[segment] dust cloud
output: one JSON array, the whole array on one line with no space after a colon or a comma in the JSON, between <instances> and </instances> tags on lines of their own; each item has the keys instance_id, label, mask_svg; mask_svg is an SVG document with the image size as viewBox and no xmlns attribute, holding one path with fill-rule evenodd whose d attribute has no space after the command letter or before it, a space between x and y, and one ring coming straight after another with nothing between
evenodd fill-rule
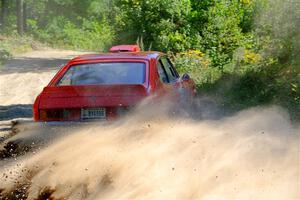
<instances>
[{"instance_id":1,"label":"dust cloud","mask_svg":"<svg viewBox=\"0 0 300 200\"><path fill-rule=\"evenodd\" d=\"M166 116L164 111L156 111L139 108L134 114L116 122L103 124L93 123L75 129L73 133L60 138L37 153L23 156L1 168L0 188L3 196L19 189L18 194L24 199L116 199L299 199L300 195L299 175L300 171L299 158L299 127L290 124L287 114L281 109L277 107L255 108L240 112L233 116L215 120L203 120L199 121L184 117L176 116Z\"/></svg>"}]
</instances>

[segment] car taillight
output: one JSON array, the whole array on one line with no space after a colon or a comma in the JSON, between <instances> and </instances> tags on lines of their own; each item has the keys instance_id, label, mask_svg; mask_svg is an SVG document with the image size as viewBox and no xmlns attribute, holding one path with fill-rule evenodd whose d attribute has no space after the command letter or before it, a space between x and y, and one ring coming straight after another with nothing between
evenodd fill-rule
<instances>
[{"instance_id":1,"label":"car taillight","mask_svg":"<svg viewBox=\"0 0 300 200\"><path fill-rule=\"evenodd\" d=\"M40 119L39 106L40 100L40 96L42 95L38 95L35 100L34 104L33 105L33 117L35 121L41 120Z\"/></svg>"},{"instance_id":2,"label":"car taillight","mask_svg":"<svg viewBox=\"0 0 300 200\"><path fill-rule=\"evenodd\" d=\"M80 109L44 109L39 111L40 121L63 121L61 120L70 121L75 121L80 120Z\"/></svg>"},{"instance_id":3,"label":"car taillight","mask_svg":"<svg viewBox=\"0 0 300 200\"><path fill-rule=\"evenodd\" d=\"M122 107L118 107L116 108L116 112L117 116L123 116L127 114L129 110L129 108L127 107L120 106Z\"/></svg>"},{"instance_id":4,"label":"car taillight","mask_svg":"<svg viewBox=\"0 0 300 200\"><path fill-rule=\"evenodd\" d=\"M115 107L107 108L107 114L106 119L109 120L114 120L125 115L129 112L130 108L131 107L120 106L119 107Z\"/></svg>"},{"instance_id":5,"label":"car taillight","mask_svg":"<svg viewBox=\"0 0 300 200\"><path fill-rule=\"evenodd\" d=\"M45 110L40 110L39 115L41 117L39 117L41 121L45 121L47 118L47 111Z\"/></svg>"},{"instance_id":6,"label":"car taillight","mask_svg":"<svg viewBox=\"0 0 300 200\"><path fill-rule=\"evenodd\" d=\"M60 120L64 118L63 111L64 110L54 109L50 109L46 110L40 110L40 119L41 121L45 121Z\"/></svg>"}]
</instances>

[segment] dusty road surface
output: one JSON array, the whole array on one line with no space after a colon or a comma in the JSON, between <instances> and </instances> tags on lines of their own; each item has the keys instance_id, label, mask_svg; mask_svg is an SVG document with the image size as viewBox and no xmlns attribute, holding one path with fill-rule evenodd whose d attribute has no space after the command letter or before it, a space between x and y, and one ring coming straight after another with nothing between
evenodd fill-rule
<instances>
[{"instance_id":1,"label":"dusty road surface","mask_svg":"<svg viewBox=\"0 0 300 200\"><path fill-rule=\"evenodd\" d=\"M20 117L30 117L31 113L31 106L36 96L50 80L61 65L77 55L82 54L81 52L54 50L44 50L42 51L35 51L28 53L22 54L7 62L4 66L0 66L0 114L0 119L10 119Z\"/></svg>"},{"instance_id":2,"label":"dusty road surface","mask_svg":"<svg viewBox=\"0 0 300 200\"><path fill-rule=\"evenodd\" d=\"M53 124L33 123L31 117L31 106L35 97L52 77L59 66L80 52L49 50L33 52L19 56L0 68L0 199L139 199L261 199L272 199L293 200L300 199L300 161L299 126L290 122L288 114L283 110L275 106L245 110L229 117L220 116L216 119L190 118L187 113L175 116L166 114L169 106L165 101L159 108L140 105L133 114L113 123L99 122L79 124L75 123L61 124ZM193 109L195 115L203 115L203 100Z\"/></svg>"}]
</instances>

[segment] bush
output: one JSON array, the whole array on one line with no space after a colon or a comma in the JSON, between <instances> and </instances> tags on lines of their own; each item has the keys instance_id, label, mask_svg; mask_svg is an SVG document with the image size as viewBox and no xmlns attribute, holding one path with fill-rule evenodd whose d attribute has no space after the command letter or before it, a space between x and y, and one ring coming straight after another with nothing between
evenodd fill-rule
<instances>
[{"instance_id":1,"label":"bush","mask_svg":"<svg viewBox=\"0 0 300 200\"><path fill-rule=\"evenodd\" d=\"M27 37L23 36L24 37L19 36L16 34L11 34L9 35L0 35L0 62L4 63L3 62L9 59L14 55L16 54L25 52L29 50L32 50L32 47L34 43L33 39L31 37Z\"/></svg>"},{"instance_id":2,"label":"bush","mask_svg":"<svg viewBox=\"0 0 300 200\"><path fill-rule=\"evenodd\" d=\"M196 84L199 86L202 84L213 83L217 80L218 80L221 74L219 70L217 68L213 68L210 66L211 62L208 57L206 57L204 53L198 50L190 50L185 52L179 53L172 55L173 60L176 66L176 67L180 73L189 73L191 77L195 80Z\"/></svg>"},{"instance_id":3,"label":"bush","mask_svg":"<svg viewBox=\"0 0 300 200\"><path fill-rule=\"evenodd\" d=\"M31 27L32 34L36 35L39 40L44 41L54 46L69 48L77 49L90 50L103 51L107 49L113 43L114 37L114 33L112 28L104 18L102 21L84 19L80 19L80 26L78 26L72 22L61 16L55 18L43 29L39 29L36 24L36 21L32 20L29 23Z\"/></svg>"},{"instance_id":4,"label":"bush","mask_svg":"<svg viewBox=\"0 0 300 200\"><path fill-rule=\"evenodd\" d=\"M0 49L0 64L4 63L4 62L12 57L11 53L8 51L4 49Z\"/></svg>"}]
</instances>

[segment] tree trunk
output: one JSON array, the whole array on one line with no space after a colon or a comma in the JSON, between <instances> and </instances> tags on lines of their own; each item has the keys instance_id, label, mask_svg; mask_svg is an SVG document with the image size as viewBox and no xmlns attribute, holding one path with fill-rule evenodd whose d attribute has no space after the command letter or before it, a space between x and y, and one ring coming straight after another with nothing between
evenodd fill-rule
<instances>
[{"instance_id":1,"label":"tree trunk","mask_svg":"<svg viewBox=\"0 0 300 200\"><path fill-rule=\"evenodd\" d=\"M1 0L1 5L0 20L0 28L1 28L0 30L3 30L6 26L7 22L8 10L8 0Z\"/></svg>"},{"instance_id":2,"label":"tree trunk","mask_svg":"<svg viewBox=\"0 0 300 200\"><path fill-rule=\"evenodd\" d=\"M26 34L27 28L27 7L26 0L23 5L23 30Z\"/></svg>"},{"instance_id":3,"label":"tree trunk","mask_svg":"<svg viewBox=\"0 0 300 200\"><path fill-rule=\"evenodd\" d=\"M17 30L19 35L23 35L24 31L24 26L23 21L24 23L23 14L23 2L24 4L23 0L17 0Z\"/></svg>"}]
</instances>

